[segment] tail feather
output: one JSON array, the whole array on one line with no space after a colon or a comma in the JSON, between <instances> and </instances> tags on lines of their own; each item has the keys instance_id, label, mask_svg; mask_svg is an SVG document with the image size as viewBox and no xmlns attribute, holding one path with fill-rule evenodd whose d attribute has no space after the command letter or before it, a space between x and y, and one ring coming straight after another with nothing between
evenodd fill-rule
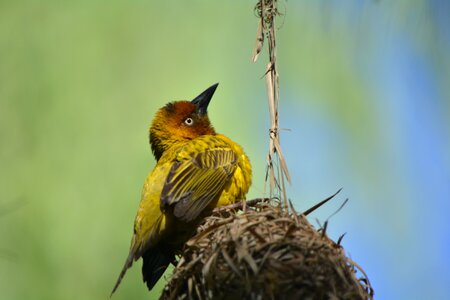
<instances>
[{"instance_id":1,"label":"tail feather","mask_svg":"<svg viewBox=\"0 0 450 300\"><path fill-rule=\"evenodd\" d=\"M151 289L162 275L167 267L172 262L174 258L173 254L170 255L166 250L162 251L164 247L161 245L154 247L150 245L158 245L158 235L160 231L161 223L163 219L163 215L160 215L156 220L149 233L144 236L148 237L144 241L135 234L133 236L131 243L130 251L110 296L116 291L127 271L138 258L143 257L143 265L142 272L144 277L144 281L147 282L148 289Z\"/></svg>"},{"instance_id":2,"label":"tail feather","mask_svg":"<svg viewBox=\"0 0 450 300\"><path fill-rule=\"evenodd\" d=\"M142 269L143 279L147 286L150 291L158 281L165 271L169 265L174 259L174 255L166 250L162 252L160 247L148 249L142 256L143 260L143 264Z\"/></svg>"},{"instance_id":3,"label":"tail feather","mask_svg":"<svg viewBox=\"0 0 450 300\"><path fill-rule=\"evenodd\" d=\"M135 251L133 251L131 250L127 258L121 271L114 287L110 295L110 297L112 296L117 289L126 273L128 269L132 266L135 256Z\"/></svg>"}]
</instances>

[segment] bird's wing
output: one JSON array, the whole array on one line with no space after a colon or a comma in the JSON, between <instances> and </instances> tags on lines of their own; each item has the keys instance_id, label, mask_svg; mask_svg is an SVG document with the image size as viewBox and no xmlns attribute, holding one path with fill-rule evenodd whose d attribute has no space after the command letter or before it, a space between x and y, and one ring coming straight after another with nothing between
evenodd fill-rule
<instances>
[{"instance_id":1,"label":"bird's wing","mask_svg":"<svg viewBox=\"0 0 450 300\"><path fill-rule=\"evenodd\" d=\"M193 152L189 155L183 154L178 156L180 159L174 163L169 172L164 185L161 195L161 208L164 209L169 206L173 207L174 216L181 220L188 222L194 219L215 199L219 197L224 187L228 182L236 168L237 162L237 156L231 148L227 147L207 149L200 152Z\"/></svg>"}]
</instances>

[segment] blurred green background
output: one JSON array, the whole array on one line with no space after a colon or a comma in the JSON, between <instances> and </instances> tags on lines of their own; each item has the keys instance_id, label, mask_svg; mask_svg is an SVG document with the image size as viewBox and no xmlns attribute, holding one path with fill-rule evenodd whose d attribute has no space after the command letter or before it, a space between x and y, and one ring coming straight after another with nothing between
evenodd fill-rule
<instances>
[{"instance_id":1,"label":"blurred green background","mask_svg":"<svg viewBox=\"0 0 450 300\"><path fill-rule=\"evenodd\" d=\"M264 191L264 173L268 126L264 72L267 56L263 54L256 65L249 62L258 24L252 9L256 1L60 1L2 0L0 7L0 299L107 299L127 253L143 180L154 164L147 141L147 128L156 110L168 101L192 98L215 82L221 82L209 110L215 128L244 146L254 165L254 182L249 197L261 196ZM280 3L284 17L279 19L278 51L281 91L281 127L292 129L282 134L282 143L294 180L288 192L298 210L305 209L344 186L339 198L311 216L322 222L337 209L345 198L350 198L348 205L330 220L329 234L334 238L345 232L344 245L349 255L365 269L375 289L377 299L443 299L448 296L450 284L450 222L447 214L450 208L450 83L450 3L444 0L351 1L301 0ZM142 282L139 261L128 273L114 299L155 299L162 287L161 282L151 295Z\"/></svg>"}]
</instances>

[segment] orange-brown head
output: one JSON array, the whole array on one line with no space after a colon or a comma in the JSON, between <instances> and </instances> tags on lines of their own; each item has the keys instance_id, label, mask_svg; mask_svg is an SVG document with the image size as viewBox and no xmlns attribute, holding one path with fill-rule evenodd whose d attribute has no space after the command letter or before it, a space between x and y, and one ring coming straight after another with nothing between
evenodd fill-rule
<instances>
[{"instance_id":1,"label":"orange-brown head","mask_svg":"<svg viewBox=\"0 0 450 300\"><path fill-rule=\"evenodd\" d=\"M218 85L214 84L203 92L192 101L179 101L168 103L156 113L149 131L149 136L151 148L154 155L157 161L161 157L165 150L180 142L194 139L202 135L212 135L216 134L207 114L207 108L212 97Z\"/></svg>"}]
</instances>

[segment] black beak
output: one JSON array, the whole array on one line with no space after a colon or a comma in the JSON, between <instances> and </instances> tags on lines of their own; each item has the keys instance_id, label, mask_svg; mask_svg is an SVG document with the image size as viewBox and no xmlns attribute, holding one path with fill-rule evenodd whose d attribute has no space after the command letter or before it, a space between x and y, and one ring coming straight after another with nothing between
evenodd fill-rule
<instances>
[{"instance_id":1,"label":"black beak","mask_svg":"<svg viewBox=\"0 0 450 300\"><path fill-rule=\"evenodd\" d=\"M200 115L205 115L207 112L207 108L218 85L218 82L207 89L198 96L193 100L190 102L197 106L197 113Z\"/></svg>"}]
</instances>

